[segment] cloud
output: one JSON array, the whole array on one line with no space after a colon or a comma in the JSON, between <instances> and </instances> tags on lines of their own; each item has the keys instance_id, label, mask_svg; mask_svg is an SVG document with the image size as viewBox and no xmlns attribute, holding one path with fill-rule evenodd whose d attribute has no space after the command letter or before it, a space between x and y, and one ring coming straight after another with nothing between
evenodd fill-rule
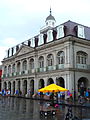
<instances>
[{"instance_id":1,"label":"cloud","mask_svg":"<svg viewBox=\"0 0 90 120\"><path fill-rule=\"evenodd\" d=\"M18 45L18 40L17 40L14 38L8 38L4 39L2 43L4 47L5 46L8 48L16 45L17 43Z\"/></svg>"},{"instance_id":2,"label":"cloud","mask_svg":"<svg viewBox=\"0 0 90 120\"><path fill-rule=\"evenodd\" d=\"M6 50L9 48L0 46L0 65L3 63L1 62L6 56Z\"/></svg>"}]
</instances>

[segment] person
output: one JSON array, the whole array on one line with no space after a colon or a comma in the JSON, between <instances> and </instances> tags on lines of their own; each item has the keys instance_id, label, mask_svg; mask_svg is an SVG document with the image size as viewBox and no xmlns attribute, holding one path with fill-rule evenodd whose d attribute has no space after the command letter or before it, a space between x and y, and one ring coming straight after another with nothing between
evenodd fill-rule
<instances>
[{"instance_id":1,"label":"person","mask_svg":"<svg viewBox=\"0 0 90 120\"><path fill-rule=\"evenodd\" d=\"M2 89L2 96L4 96L4 89Z\"/></svg>"},{"instance_id":2,"label":"person","mask_svg":"<svg viewBox=\"0 0 90 120\"><path fill-rule=\"evenodd\" d=\"M71 120L73 118L72 109L70 105L68 108L68 111L65 117L65 120Z\"/></svg>"},{"instance_id":3,"label":"person","mask_svg":"<svg viewBox=\"0 0 90 120\"><path fill-rule=\"evenodd\" d=\"M28 93L28 97L30 97L30 94L31 92L29 88Z\"/></svg>"},{"instance_id":4,"label":"person","mask_svg":"<svg viewBox=\"0 0 90 120\"><path fill-rule=\"evenodd\" d=\"M85 97L88 101L89 95L89 93L87 89L85 93Z\"/></svg>"}]
</instances>

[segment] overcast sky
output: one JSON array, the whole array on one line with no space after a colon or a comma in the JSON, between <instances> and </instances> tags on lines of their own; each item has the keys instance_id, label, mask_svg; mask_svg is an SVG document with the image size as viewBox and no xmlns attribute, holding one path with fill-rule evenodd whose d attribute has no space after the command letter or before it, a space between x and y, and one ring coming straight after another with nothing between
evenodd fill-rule
<instances>
[{"instance_id":1,"label":"overcast sky","mask_svg":"<svg viewBox=\"0 0 90 120\"><path fill-rule=\"evenodd\" d=\"M63 23L69 20L82 24L86 26L90 26L90 0L0 0L0 62L5 56L5 51L9 48L15 46L15 45L20 43L33 37L38 34L39 34L40 28L44 26L46 17L49 15L50 8L51 6L52 11L52 15L55 17L56 21L56 25L62 24Z\"/></svg>"}]
</instances>

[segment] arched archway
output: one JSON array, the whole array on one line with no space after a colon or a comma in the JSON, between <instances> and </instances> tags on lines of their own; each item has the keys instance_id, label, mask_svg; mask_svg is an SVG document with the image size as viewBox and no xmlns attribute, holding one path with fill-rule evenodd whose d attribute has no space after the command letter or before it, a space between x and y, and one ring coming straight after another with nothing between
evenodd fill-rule
<instances>
[{"instance_id":1,"label":"arched archway","mask_svg":"<svg viewBox=\"0 0 90 120\"><path fill-rule=\"evenodd\" d=\"M17 86L17 87L20 92L20 81L19 79Z\"/></svg>"},{"instance_id":2,"label":"arched archway","mask_svg":"<svg viewBox=\"0 0 90 120\"><path fill-rule=\"evenodd\" d=\"M47 82L47 85L54 83L53 79L51 78L49 78Z\"/></svg>"},{"instance_id":3,"label":"arched archway","mask_svg":"<svg viewBox=\"0 0 90 120\"><path fill-rule=\"evenodd\" d=\"M44 87L44 81L45 80L41 79L40 78L38 87L39 89Z\"/></svg>"},{"instance_id":4,"label":"arched archway","mask_svg":"<svg viewBox=\"0 0 90 120\"><path fill-rule=\"evenodd\" d=\"M88 87L88 79L84 77L81 77L78 81L78 93L79 91L81 95L84 96L84 92Z\"/></svg>"},{"instance_id":5,"label":"arched archway","mask_svg":"<svg viewBox=\"0 0 90 120\"><path fill-rule=\"evenodd\" d=\"M13 81L13 96L15 92L15 81Z\"/></svg>"},{"instance_id":6,"label":"arched archway","mask_svg":"<svg viewBox=\"0 0 90 120\"><path fill-rule=\"evenodd\" d=\"M65 86L64 79L61 77L57 78L56 79L56 84L60 86L65 88Z\"/></svg>"},{"instance_id":7,"label":"arched archway","mask_svg":"<svg viewBox=\"0 0 90 120\"><path fill-rule=\"evenodd\" d=\"M35 94L34 93L34 80L31 80L30 83L31 95Z\"/></svg>"},{"instance_id":8,"label":"arched archway","mask_svg":"<svg viewBox=\"0 0 90 120\"><path fill-rule=\"evenodd\" d=\"M80 87L83 82L84 89L85 87L85 90L88 86L88 79L84 77L81 77L78 81L78 91Z\"/></svg>"},{"instance_id":9,"label":"arched archway","mask_svg":"<svg viewBox=\"0 0 90 120\"><path fill-rule=\"evenodd\" d=\"M23 86L24 94L25 96L27 93L27 80L24 80Z\"/></svg>"},{"instance_id":10,"label":"arched archway","mask_svg":"<svg viewBox=\"0 0 90 120\"><path fill-rule=\"evenodd\" d=\"M10 91L11 94L11 82L9 80L8 84L8 88Z\"/></svg>"},{"instance_id":11,"label":"arched archway","mask_svg":"<svg viewBox=\"0 0 90 120\"><path fill-rule=\"evenodd\" d=\"M5 91L7 88L7 84L8 83L4 82L4 87Z\"/></svg>"}]
</instances>

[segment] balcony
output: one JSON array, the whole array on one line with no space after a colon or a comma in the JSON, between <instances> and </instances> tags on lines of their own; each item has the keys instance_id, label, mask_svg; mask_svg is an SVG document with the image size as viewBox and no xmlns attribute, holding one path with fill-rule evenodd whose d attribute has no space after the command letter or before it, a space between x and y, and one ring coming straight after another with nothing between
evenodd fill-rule
<instances>
[{"instance_id":1,"label":"balcony","mask_svg":"<svg viewBox=\"0 0 90 120\"><path fill-rule=\"evenodd\" d=\"M21 72L16 72L17 77L19 75L21 75Z\"/></svg>"},{"instance_id":2,"label":"balcony","mask_svg":"<svg viewBox=\"0 0 90 120\"><path fill-rule=\"evenodd\" d=\"M57 66L56 64L56 69L63 69L64 68L64 64L58 64Z\"/></svg>"},{"instance_id":3,"label":"balcony","mask_svg":"<svg viewBox=\"0 0 90 120\"><path fill-rule=\"evenodd\" d=\"M76 64L76 68L83 69L90 69L90 65L82 64Z\"/></svg>"}]
</instances>

